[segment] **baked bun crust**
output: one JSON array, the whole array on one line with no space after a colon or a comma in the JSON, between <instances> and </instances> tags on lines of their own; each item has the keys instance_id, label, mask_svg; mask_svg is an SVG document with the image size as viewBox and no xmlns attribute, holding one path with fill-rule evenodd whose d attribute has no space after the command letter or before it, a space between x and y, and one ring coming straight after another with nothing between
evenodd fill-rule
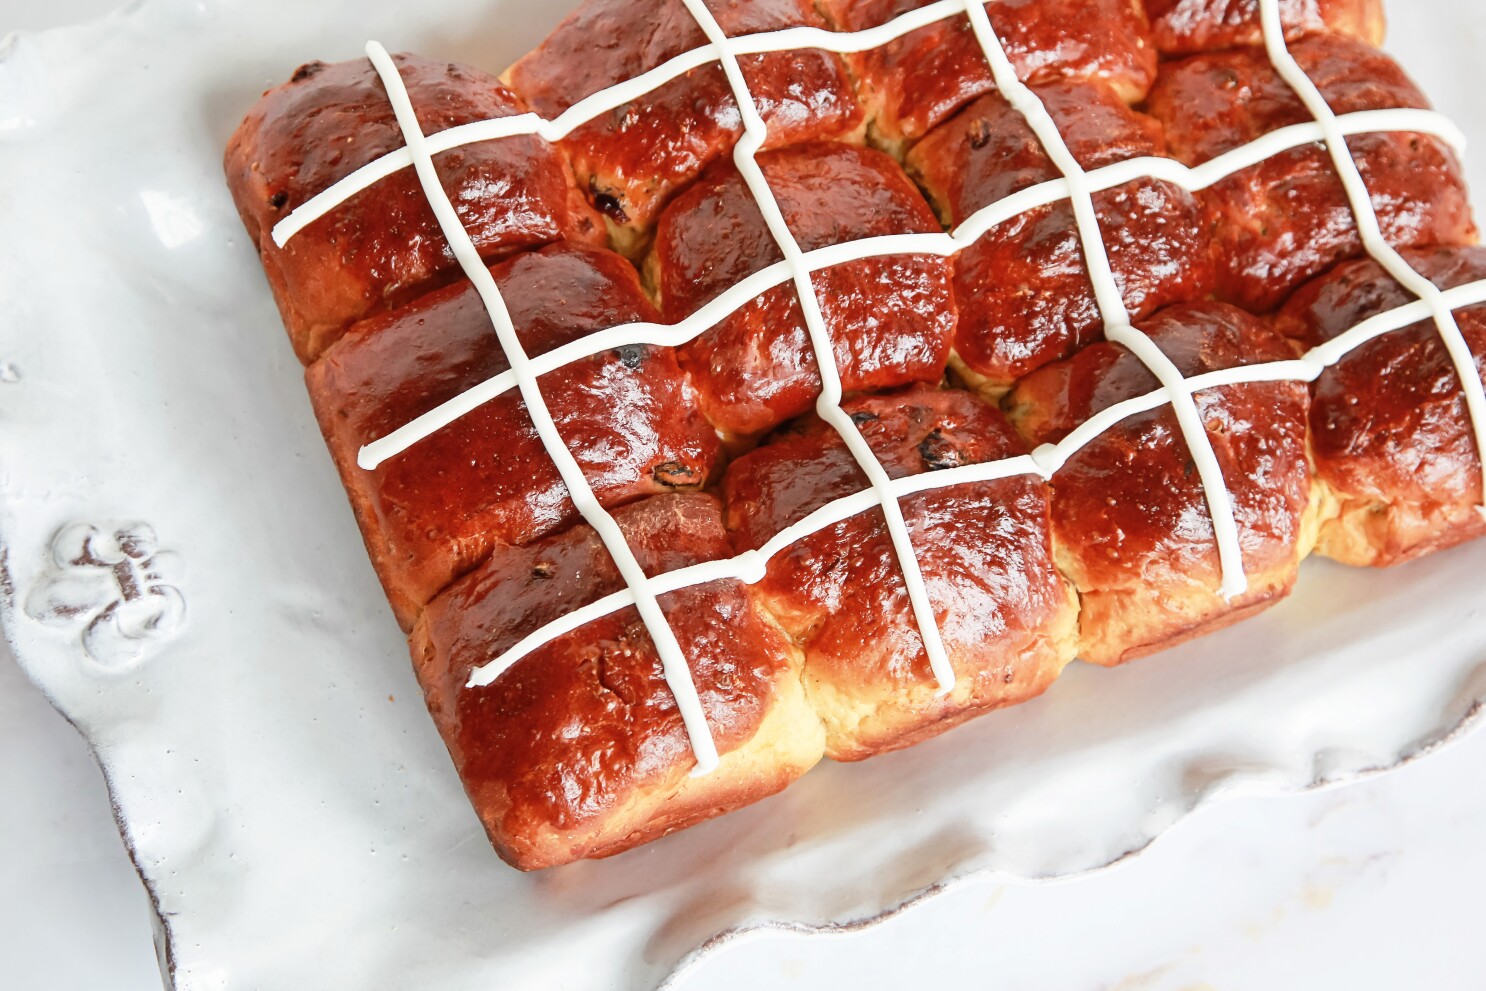
<instances>
[{"instance_id":1,"label":"baked bun crust","mask_svg":"<svg viewBox=\"0 0 1486 991\"><path fill-rule=\"evenodd\" d=\"M407 304L418 296L462 277L413 170L404 169L362 192L298 234L282 249L272 241L272 228L308 199L366 164L405 144L379 77L366 60L330 64L314 62L301 67L289 82L264 94L229 141L225 163L229 187L259 255L300 361L311 362L357 320ZM571 173L559 153L537 137L517 137L462 147L435 156L435 166L476 246L487 261L562 239L601 243L603 224L573 187ZM526 112L527 106L493 77L468 67L401 55L395 57L424 132ZM480 194L491 187L505 190L499 201Z\"/></svg>"},{"instance_id":2,"label":"baked bun crust","mask_svg":"<svg viewBox=\"0 0 1486 991\"><path fill-rule=\"evenodd\" d=\"M1259 313L1274 309L1300 284L1363 251L1350 205L1325 149L1309 144L1275 156L1214 185L1201 196L1208 211L1218 263L1217 295ZM1150 111L1163 121L1172 154L1189 165L1197 165L1282 127L1312 120L1302 104L1274 69L1262 49L1241 49L1195 56L1167 67L1151 94ZM1367 186L1385 238L1396 247L1472 243L1477 235L1459 162L1443 141L1424 135L1396 132L1348 137L1349 148ZM1386 55L1350 38L1322 33L1292 44L1291 52L1337 114L1389 108L1428 108L1428 101L1398 65Z\"/></svg>"},{"instance_id":3,"label":"baked bun crust","mask_svg":"<svg viewBox=\"0 0 1486 991\"><path fill-rule=\"evenodd\" d=\"M502 544L522 544L575 523L579 517L516 389L505 392L369 472L357 466L358 449L509 367L485 309L470 283L433 293L404 308L358 325L306 371L306 379L318 419L357 513L370 554L400 622L407 628L423 603ZM696 409L696 396L670 350L639 345L592 356L543 376L540 383L550 412L601 503L609 507L650 494L704 487L720 451L715 433ZM527 353L541 354L602 328L657 318L630 264L611 251L562 243L509 260L492 268Z\"/></svg>"},{"instance_id":4,"label":"baked bun crust","mask_svg":"<svg viewBox=\"0 0 1486 991\"><path fill-rule=\"evenodd\" d=\"M695 762L684 727L646 628L632 607L599 619L528 654L488 687L463 687L472 669L491 660L538 626L624 586L593 530L579 526L522 548L504 548L429 604L412 633L411 652L430 707L479 816L503 859L525 870L615 853L777 792L816 763L823 753L823 731L799 684L799 653L740 582L716 582L665 595L660 603L684 652L722 762L711 775L690 777ZM729 555L717 500L699 494L654 497L619 509L614 515L646 571L653 574Z\"/></svg>"},{"instance_id":5,"label":"baked bun crust","mask_svg":"<svg viewBox=\"0 0 1486 991\"><path fill-rule=\"evenodd\" d=\"M1144 0L1156 44L1163 53L1177 55L1227 48L1262 45L1262 33L1259 0ZM1382 0L1280 0L1281 19L1287 40L1294 41L1307 34L1328 31L1352 37L1374 46L1382 44L1386 26Z\"/></svg>"},{"instance_id":6,"label":"baked bun crust","mask_svg":"<svg viewBox=\"0 0 1486 991\"><path fill-rule=\"evenodd\" d=\"M1079 657L1103 665L1119 664L1227 625L1274 603L1290 592L1300 562L1313 544L1316 507L1306 455L1307 389L1298 382L1272 382L1220 387L1194 396L1235 507L1248 591L1229 603L1218 592L1221 576L1207 497L1174 414L1168 405L1127 418L1075 454L1053 478L1052 520L1057 562L1081 595ZM1160 388L1156 379L1135 356L1119 345L1101 341L1026 378L1007 398L1009 415L1031 445L1056 442L1102 409ZM1251 315L1222 303L1175 306L1144 322L1141 328L1187 377L1236 366L1290 358L1285 341Z\"/></svg>"},{"instance_id":7,"label":"baked bun crust","mask_svg":"<svg viewBox=\"0 0 1486 991\"><path fill-rule=\"evenodd\" d=\"M941 488L902 499L902 510L957 681L951 694L940 696L908 599L907 589L880 509L860 514L799 541L773 559L757 590L764 604L805 651L805 684L812 704L827 728L827 754L837 760L855 760L912 744L989 710L1023 701L1044 691L1072 658L1076 647L1077 600L1053 564L1047 485L1026 475L1000 480ZM755 549L823 504L866 488L866 480L835 430L812 418L733 463L723 483L728 522L737 550ZM915 387L906 391L849 400L844 405L891 477L899 477L1024 454L1022 443L997 409L962 391Z\"/></svg>"},{"instance_id":8,"label":"baked bun crust","mask_svg":"<svg viewBox=\"0 0 1486 991\"><path fill-rule=\"evenodd\" d=\"M858 260L815 273L813 281L846 391L889 388L913 382L937 382L943 374L956 321L949 260L928 254ZM682 363L695 380L705 414L722 432L735 437L756 435L811 409L820 389L819 371L794 285L788 282L765 292L679 350ZM939 232L933 212L897 163L880 151L837 144L808 144L758 155L758 161L795 239L805 251L873 235ZM743 178L730 161L715 165L664 212L648 267L668 322L680 321L745 277L781 260L781 254Z\"/></svg>"},{"instance_id":9,"label":"baked bun crust","mask_svg":"<svg viewBox=\"0 0 1486 991\"><path fill-rule=\"evenodd\" d=\"M1066 201L1031 210L995 227L957 255L954 286L959 315L954 361L964 378L995 396L1005 392L1017 379L1103 336L1103 323L1088 274L1072 206ZM1195 197L1180 187L1155 179L1142 179L1093 195L1107 253L1133 320L1143 319L1162 306L1207 297L1213 283L1213 265L1202 211ZM1061 177L1025 118L997 93L982 97L919 142L908 156L908 165L948 225L957 226L979 210L1023 189ZM1088 171L1133 158L1165 155L1165 144L1158 122L1127 107L1107 85L1083 82L1054 82L1033 87L1080 166Z\"/></svg>"},{"instance_id":10,"label":"baked bun crust","mask_svg":"<svg viewBox=\"0 0 1486 991\"><path fill-rule=\"evenodd\" d=\"M1025 82L1040 83L1063 79L1099 79L1131 104L1143 100L1156 76L1156 54L1139 0L1000 0L987 6L987 13L1018 75ZM859 95L870 121L870 136L881 146L900 155L914 142L975 98L995 89L993 78L967 17L959 16L924 27L880 48L847 56L857 82ZM878 26L908 11L925 6L931 0L821 0L821 7L839 29L851 31Z\"/></svg>"},{"instance_id":11,"label":"baked bun crust","mask_svg":"<svg viewBox=\"0 0 1486 991\"><path fill-rule=\"evenodd\" d=\"M1486 519L1482 515L1481 466L1456 369L1433 321L1425 321L1375 338L1323 373L1315 385L1311 414L1311 442L1317 477L1337 505L1320 530L1318 552L1353 565L1392 565L1486 534ZM1415 299L1373 260L1346 263L1301 289L1277 317L1277 328L1307 348L1324 343L1371 317L1411 302ZM1403 252L1408 264L1443 290L1486 278L1486 248L1437 247ZM1478 375L1486 365L1486 305L1458 310L1455 319L1474 356Z\"/></svg>"},{"instance_id":12,"label":"baked bun crust","mask_svg":"<svg viewBox=\"0 0 1486 991\"><path fill-rule=\"evenodd\" d=\"M643 249L646 236L671 194L695 178L709 163L728 156L742 131L737 105L721 66L711 64L690 71L623 108L576 128L560 145L571 161L579 184L610 223L618 247L630 254ZM503 77L539 113L551 120L584 97L653 69L676 55L706 44L706 38L680 0L590 0L561 23L542 45L516 63ZM740 57L740 66L769 133L771 147L813 139L846 136L861 130L861 116L846 69L838 56L814 49ZM746 3L709 0L708 6L729 36L825 23L808 0L752 0Z\"/></svg>"}]
</instances>

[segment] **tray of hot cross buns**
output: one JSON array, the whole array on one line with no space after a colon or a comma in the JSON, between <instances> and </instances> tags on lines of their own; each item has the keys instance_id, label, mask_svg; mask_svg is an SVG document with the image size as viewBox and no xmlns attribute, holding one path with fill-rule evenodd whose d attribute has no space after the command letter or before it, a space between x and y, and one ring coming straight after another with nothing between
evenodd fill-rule
<instances>
[{"instance_id":1,"label":"tray of hot cross buns","mask_svg":"<svg viewBox=\"0 0 1486 991\"><path fill-rule=\"evenodd\" d=\"M1478 247L1466 146L1484 130L1467 38L1486 16L1441 2L1388 11L1380 0L733 0L438 3L412 12L332 2L314 15L160 1L73 30L15 37L0 54L0 78L15 96L16 197L0 204L0 226L33 246L0 280L15 317L0 334L7 430L0 438L0 624L25 669L95 747L157 918L162 964L174 987L657 987L729 942L758 932L851 930L966 880L1059 878L1119 861L1216 796L1333 785L1414 759L1469 727L1486 690L1482 458L1486 443L1486 248ZM99 156L110 165L85 183L59 164Z\"/></svg>"}]
</instances>

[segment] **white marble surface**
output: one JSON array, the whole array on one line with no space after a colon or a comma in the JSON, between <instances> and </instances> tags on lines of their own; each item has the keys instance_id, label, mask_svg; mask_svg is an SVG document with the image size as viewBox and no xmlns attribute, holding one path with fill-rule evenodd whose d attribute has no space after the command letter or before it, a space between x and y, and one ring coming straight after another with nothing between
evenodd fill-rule
<instances>
[{"instance_id":1,"label":"white marble surface","mask_svg":"<svg viewBox=\"0 0 1486 991\"><path fill-rule=\"evenodd\" d=\"M697 988L937 986L1188 991L1290 987L1443 988L1479 986L1478 892L1486 888L1486 851L1479 824L1486 820L1486 735L1478 734L1437 755L1361 785L1288 799L1248 799L1219 803L1177 827L1143 856L1089 878L1037 886L984 884L954 892L866 934L838 939L764 937L719 954L696 972L688 986ZM145 900L115 833L103 782L81 740L0 653L0 865L0 988L129 991L159 987ZM0 0L0 30L62 22L110 6L98 0Z\"/></svg>"}]
</instances>

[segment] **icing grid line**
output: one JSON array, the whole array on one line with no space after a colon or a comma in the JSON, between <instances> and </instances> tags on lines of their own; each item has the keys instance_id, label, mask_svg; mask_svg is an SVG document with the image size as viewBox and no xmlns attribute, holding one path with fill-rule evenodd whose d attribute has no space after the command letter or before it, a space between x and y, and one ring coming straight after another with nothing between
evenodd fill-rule
<instances>
[{"instance_id":1,"label":"icing grid line","mask_svg":"<svg viewBox=\"0 0 1486 991\"><path fill-rule=\"evenodd\" d=\"M535 427L578 512L599 535L626 584L659 655L666 680L676 700L696 761L693 774L705 774L715 769L719 761L715 743L706 722L686 658L654 594L650 593L648 578L614 519L598 500L572 453L568 450L548 410L538 382L497 285L441 183L398 67L384 47L373 40L366 45L366 53L382 80L427 199L456 258L482 299Z\"/></svg>"},{"instance_id":2,"label":"icing grid line","mask_svg":"<svg viewBox=\"0 0 1486 991\"><path fill-rule=\"evenodd\" d=\"M1486 516L1486 390L1472 352L1440 290L1433 282L1414 269L1384 236L1366 184L1338 126L1336 117L1320 90L1295 59L1285 41L1278 0L1260 0L1265 49L1275 69L1326 133L1325 143L1336 172L1344 188L1358 233L1368 255L1404 288L1429 306L1432 318L1454 366L1470 420L1478 459L1482 468L1482 504L1476 508Z\"/></svg>"},{"instance_id":3,"label":"icing grid line","mask_svg":"<svg viewBox=\"0 0 1486 991\"><path fill-rule=\"evenodd\" d=\"M1027 211L1066 200L1071 194L1066 177L1041 182L979 209L951 232L886 235L847 241L806 252L802 258L812 272L853 261L905 254L954 255L994 228ZM641 344L676 347L693 340L763 292L791 280L788 263L780 261L748 276L678 323L633 323L597 331L530 360L539 377L575 361L623 346ZM1195 193L1285 151L1326 140L1322 126L1315 121L1281 128L1193 168L1170 158L1144 157L1129 159L1085 173L1090 192L1099 192L1143 178L1165 180ZM485 380L358 450L357 466L370 470L515 386L515 378L509 370ZM1466 140L1454 123L1433 110L1390 109L1359 112L1336 118L1345 135L1390 132L1423 133L1445 141L1461 153Z\"/></svg>"},{"instance_id":4,"label":"icing grid line","mask_svg":"<svg viewBox=\"0 0 1486 991\"><path fill-rule=\"evenodd\" d=\"M881 507L921 639L941 696L949 694L955 687L955 675L945 647L901 507L888 485L890 478L856 424L841 406L844 390L834 352L834 343L824 318L808 267L803 264L803 253L787 223L755 155L767 141L767 126L759 113L729 39L703 0L682 0L691 15L721 55L721 63L740 111L744 132L734 147L734 161L784 258L806 325L821 381L821 390L815 405L816 413L842 438Z\"/></svg>"}]
</instances>

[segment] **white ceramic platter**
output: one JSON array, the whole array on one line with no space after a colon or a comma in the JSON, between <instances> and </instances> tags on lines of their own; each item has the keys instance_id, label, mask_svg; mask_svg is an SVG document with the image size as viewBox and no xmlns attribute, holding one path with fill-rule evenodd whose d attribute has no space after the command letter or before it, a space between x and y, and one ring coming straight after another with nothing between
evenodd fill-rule
<instances>
[{"instance_id":1,"label":"white ceramic platter","mask_svg":"<svg viewBox=\"0 0 1486 991\"><path fill-rule=\"evenodd\" d=\"M156 904L165 964L180 991L234 988L398 989L651 988L730 937L772 927L830 931L865 924L945 886L976 877L1043 879L1095 869L1138 851L1200 803L1241 790L1285 791L1348 779L1407 760L1461 729L1486 697L1486 545L1469 547L1383 575L1309 562L1294 598L1258 620L1117 672L1075 666L1048 696L910 751L853 767L823 766L783 796L617 858L526 876L508 869L491 853L432 727L314 422L268 292L220 178L220 149L255 95L310 58L355 58L366 39L497 69L536 43L564 11L534 0L450 0L424 4L152 1L85 27L11 39L0 61L0 622L24 668L93 744L107 773L125 837ZM1486 109L1475 106L1486 9L1440 0L1410 2L1390 46L1473 138L1486 138Z\"/></svg>"}]
</instances>

